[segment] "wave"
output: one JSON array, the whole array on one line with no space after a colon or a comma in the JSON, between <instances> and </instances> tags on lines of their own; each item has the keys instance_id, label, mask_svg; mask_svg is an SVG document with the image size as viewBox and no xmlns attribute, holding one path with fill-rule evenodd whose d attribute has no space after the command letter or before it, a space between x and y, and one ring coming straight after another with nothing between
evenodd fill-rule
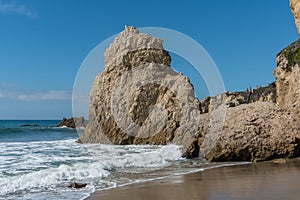
<instances>
[{"instance_id":1,"label":"wave","mask_svg":"<svg viewBox=\"0 0 300 200\"><path fill-rule=\"evenodd\" d=\"M117 187L119 187L130 184L165 178L171 176L191 173L222 166L233 165L242 163L225 163L213 165L204 159L188 160L181 157L181 153L182 147L174 145L159 146L147 145L130 145L126 146L97 144L79 144L74 142L74 139L55 141L14 142L0 143L0 198L9 199L65 199L77 199L95 191ZM88 184L86 188L75 190L66 187L73 182L84 183Z\"/></svg>"},{"instance_id":2,"label":"wave","mask_svg":"<svg viewBox=\"0 0 300 200\"><path fill-rule=\"evenodd\" d=\"M55 131L64 132L72 132L76 133L78 131L75 129L73 129L65 127L50 127L32 126L22 126L24 127L14 128L0 128L0 134L5 134L22 133L29 133L27 132L33 133L40 132L38 133L45 132L51 132Z\"/></svg>"},{"instance_id":3,"label":"wave","mask_svg":"<svg viewBox=\"0 0 300 200\"><path fill-rule=\"evenodd\" d=\"M75 143L74 140L65 140L61 141L26 142L4 143L0 144L0 197L17 197L14 195L22 196L35 193L41 194L46 191L48 197L51 192L59 193L58 191L63 193L68 190L67 185L73 182L87 183L89 187L82 189L82 192L89 193L98 188L106 188L119 186L125 183L134 182L139 177L124 177L124 173L129 172L128 174L137 173L141 168L145 172L172 165L172 162L182 160L181 155L181 147L175 145L161 146L152 146L148 145L138 146L133 145L125 146L103 145L90 144L84 145ZM71 188L69 192L75 192ZM115 175L119 172L119 176ZM41 197L35 198L40 199Z\"/></svg>"}]
</instances>

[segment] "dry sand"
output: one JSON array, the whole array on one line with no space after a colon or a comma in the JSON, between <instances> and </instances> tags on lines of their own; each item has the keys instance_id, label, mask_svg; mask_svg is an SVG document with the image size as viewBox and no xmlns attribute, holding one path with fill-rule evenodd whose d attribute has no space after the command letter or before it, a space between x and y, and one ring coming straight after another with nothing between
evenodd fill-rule
<instances>
[{"instance_id":1,"label":"dry sand","mask_svg":"<svg viewBox=\"0 0 300 200\"><path fill-rule=\"evenodd\" d=\"M163 180L149 182L131 185L103 191L98 191L91 195L88 199L95 200L175 200L212 200L243 199L252 200L259 199L272 199L300 200L300 159L294 159L283 163L266 162L249 164L229 167L223 167L186 175L176 176Z\"/></svg>"}]
</instances>

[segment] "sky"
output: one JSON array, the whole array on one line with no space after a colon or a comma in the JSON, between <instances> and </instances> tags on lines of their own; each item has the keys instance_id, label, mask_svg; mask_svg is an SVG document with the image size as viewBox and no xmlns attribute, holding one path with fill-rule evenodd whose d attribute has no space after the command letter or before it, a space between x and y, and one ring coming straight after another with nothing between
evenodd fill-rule
<instances>
[{"instance_id":1,"label":"sky","mask_svg":"<svg viewBox=\"0 0 300 200\"><path fill-rule=\"evenodd\" d=\"M289 0L254 0L250 1L240 0L221 0L209 1L205 0L177 1L154 0L150 1L133 1L67 0L0 0L0 119L58 119L72 116L72 92L76 74L87 55L101 42L123 30L124 25L133 25L137 27L162 27L178 31L187 35L195 40L205 48L216 64L221 74L227 91L241 91L251 86L266 85L274 81L273 71L276 66L276 54L291 43L299 38L289 6ZM174 67L186 64L184 60L176 59L172 63ZM203 97L207 94L201 92L196 96ZM201 87L194 84L198 91L201 91Z\"/></svg>"}]
</instances>

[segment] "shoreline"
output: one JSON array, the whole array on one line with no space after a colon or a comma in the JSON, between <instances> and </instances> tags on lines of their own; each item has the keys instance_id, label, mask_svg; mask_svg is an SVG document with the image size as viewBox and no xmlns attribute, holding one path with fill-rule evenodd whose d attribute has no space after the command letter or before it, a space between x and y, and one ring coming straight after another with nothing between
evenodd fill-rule
<instances>
[{"instance_id":1,"label":"shoreline","mask_svg":"<svg viewBox=\"0 0 300 200\"><path fill-rule=\"evenodd\" d=\"M299 187L300 181L300 158L290 159L283 163L274 161L270 161L229 166L224 166L205 170L194 173L182 175L176 175L167 178L140 183L136 183L106 190L98 190L91 194L86 200L115 200L120 199L129 200L145 199L143 200L162 199L166 200L187 199L250 199L300 199L300 193Z\"/></svg>"}]
</instances>

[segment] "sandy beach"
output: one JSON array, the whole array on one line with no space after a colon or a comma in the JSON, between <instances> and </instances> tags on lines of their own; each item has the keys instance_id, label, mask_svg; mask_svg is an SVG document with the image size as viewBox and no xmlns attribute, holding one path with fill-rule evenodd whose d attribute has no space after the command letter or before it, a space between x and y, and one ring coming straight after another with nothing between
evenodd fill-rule
<instances>
[{"instance_id":1,"label":"sandy beach","mask_svg":"<svg viewBox=\"0 0 300 200\"><path fill-rule=\"evenodd\" d=\"M284 163L266 162L249 164L211 169L196 173L171 177L165 180L160 180L137 184L130 185L108 190L98 191L94 193L87 199L92 200L116 200L120 199L127 200L181 200L185 199L190 200L198 200L202 199L206 200L243 199L249 200L256 199L282 199L293 200L300 199L300 159L292 159Z\"/></svg>"}]
</instances>

